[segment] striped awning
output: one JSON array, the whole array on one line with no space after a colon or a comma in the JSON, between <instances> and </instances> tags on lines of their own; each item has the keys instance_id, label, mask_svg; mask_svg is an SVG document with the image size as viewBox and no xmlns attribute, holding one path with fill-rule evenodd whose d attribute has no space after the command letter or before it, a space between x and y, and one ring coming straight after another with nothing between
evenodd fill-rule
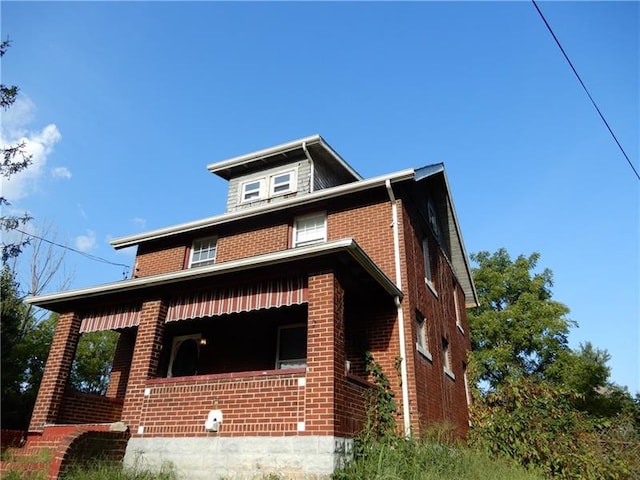
<instances>
[{"instance_id":1,"label":"striped awning","mask_svg":"<svg viewBox=\"0 0 640 480\"><path fill-rule=\"evenodd\" d=\"M139 325L140 319L140 305L135 306L118 306L88 314L82 316L82 322L80 328L80 333L108 330L112 330L131 327Z\"/></svg>"},{"instance_id":2,"label":"striped awning","mask_svg":"<svg viewBox=\"0 0 640 480\"><path fill-rule=\"evenodd\" d=\"M200 292L175 298L170 302L166 319L167 322L264 309L307 303L308 299L308 292L306 278L299 277L287 279L274 280L232 287Z\"/></svg>"}]
</instances>

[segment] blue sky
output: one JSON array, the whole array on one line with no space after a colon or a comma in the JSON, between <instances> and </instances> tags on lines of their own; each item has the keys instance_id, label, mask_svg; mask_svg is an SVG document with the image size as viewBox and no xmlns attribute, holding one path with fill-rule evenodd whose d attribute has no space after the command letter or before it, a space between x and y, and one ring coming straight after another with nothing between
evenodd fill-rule
<instances>
[{"instance_id":1,"label":"blue sky","mask_svg":"<svg viewBox=\"0 0 640 480\"><path fill-rule=\"evenodd\" d=\"M572 347L587 340L611 353L612 381L640 390L639 182L602 123L530 2L285 3L159 2L4 2L0 5L2 37L14 42L2 63L2 82L21 86L22 97L2 118L2 141L25 137L34 156L34 166L1 186L16 210L29 210L39 224L55 225L57 241L117 263L132 264L133 252L114 252L108 239L223 213L227 183L207 172L206 164L319 132L364 178L444 161L468 252L506 247L513 256L541 252L540 267L554 270L554 298L572 308L570 317L580 324L569 336ZM638 169L640 4L636 2L540 2L542 10L632 161ZM123 268L98 263L68 252L65 268L75 271L72 288L121 280Z\"/></svg>"}]
</instances>

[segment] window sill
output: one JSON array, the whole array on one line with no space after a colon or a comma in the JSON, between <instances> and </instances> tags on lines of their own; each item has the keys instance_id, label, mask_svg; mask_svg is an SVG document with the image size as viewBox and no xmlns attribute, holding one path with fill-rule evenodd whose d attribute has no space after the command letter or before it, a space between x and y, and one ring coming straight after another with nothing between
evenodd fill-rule
<instances>
[{"instance_id":1,"label":"window sill","mask_svg":"<svg viewBox=\"0 0 640 480\"><path fill-rule=\"evenodd\" d=\"M416 350L425 358L429 361L431 362L433 361L431 353L426 349L422 346L417 343L416 344Z\"/></svg>"},{"instance_id":2,"label":"window sill","mask_svg":"<svg viewBox=\"0 0 640 480\"><path fill-rule=\"evenodd\" d=\"M434 283L430 281L426 279L425 278L425 283L428 288L437 299L439 297L438 293L433 284Z\"/></svg>"},{"instance_id":3,"label":"window sill","mask_svg":"<svg viewBox=\"0 0 640 480\"><path fill-rule=\"evenodd\" d=\"M445 367L444 372L450 379L455 381L456 378L454 373L450 370L446 368Z\"/></svg>"}]
</instances>

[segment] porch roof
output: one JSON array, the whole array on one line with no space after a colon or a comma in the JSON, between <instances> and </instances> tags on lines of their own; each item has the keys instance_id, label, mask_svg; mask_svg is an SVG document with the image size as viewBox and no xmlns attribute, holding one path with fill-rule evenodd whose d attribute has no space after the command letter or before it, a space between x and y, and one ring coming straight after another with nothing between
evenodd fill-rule
<instances>
[{"instance_id":1,"label":"porch roof","mask_svg":"<svg viewBox=\"0 0 640 480\"><path fill-rule=\"evenodd\" d=\"M316 258L341 257L357 268L359 272L363 273L390 295L402 298L402 293L393 282L373 261L352 238L345 238L324 243L294 248L217 264L155 275L136 278L90 287L37 296L32 296L25 299L26 303L61 313L73 310L78 304L88 301L105 300L116 295L129 294L168 285L175 285L181 282L196 280L253 270L266 267L291 265L296 262Z\"/></svg>"}]
</instances>

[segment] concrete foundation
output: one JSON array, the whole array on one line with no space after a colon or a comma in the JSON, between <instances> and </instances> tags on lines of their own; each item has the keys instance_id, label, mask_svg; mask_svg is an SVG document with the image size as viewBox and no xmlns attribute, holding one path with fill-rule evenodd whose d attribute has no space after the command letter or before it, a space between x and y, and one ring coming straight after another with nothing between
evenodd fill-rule
<instances>
[{"instance_id":1,"label":"concrete foundation","mask_svg":"<svg viewBox=\"0 0 640 480\"><path fill-rule=\"evenodd\" d=\"M172 438L163 437L149 438L139 437L130 439L126 451L124 462L126 467L158 471L163 468L173 468L180 479L207 480L230 479L244 480L249 479L262 479L274 474L274 478L302 480L327 479L334 470L342 465L344 461L352 457L353 449L353 440L329 436L250 437L222 437Z\"/></svg>"}]
</instances>

